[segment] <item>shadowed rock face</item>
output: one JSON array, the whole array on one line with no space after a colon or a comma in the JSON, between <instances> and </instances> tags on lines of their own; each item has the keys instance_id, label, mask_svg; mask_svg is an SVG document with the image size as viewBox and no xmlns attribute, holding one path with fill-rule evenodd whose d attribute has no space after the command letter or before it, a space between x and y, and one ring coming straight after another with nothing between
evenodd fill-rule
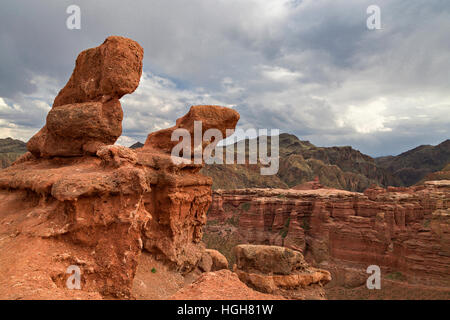
<instances>
[{"instance_id":1,"label":"shadowed rock face","mask_svg":"<svg viewBox=\"0 0 450 320\"><path fill-rule=\"evenodd\" d=\"M450 139L448 139L435 146L427 145L422 145L396 156L379 157L375 159L376 163L379 167L384 168L389 172L399 178L403 185L408 186L419 182L429 174L443 169L450 161ZM433 180L431 179L427 178L427 180Z\"/></svg>"},{"instance_id":2,"label":"shadowed rock face","mask_svg":"<svg viewBox=\"0 0 450 320\"><path fill-rule=\"evenodd\" d=\"M62 156L66 157L79 156L86 154L95 154L100 146L114 144L122 132L122 126L123 112L119 100L123 95L131 93L137 88L142 72L143 49L136 41L121 37L113 36L107 38L103 44L98 47L86 50L79 54L75 68L70 79L64 88L59 92L47 117L46 125L34 136L30 140L27 145L28 150L36 157L49 157Z\"/></svg>"},{"instance_id":3,"label":"shadowed rock face","mask_svg":"<svg viewBox=\"0 0 450 320\"><path fill-rule=\"evenodd\" d=\"M138 84L142 66L142 49L135 41L119 37L109 37L101 46L80 53L71 78L65 88L61 90L48 116L46 125L28 143L29 152L16 161L12 166L0 171L0 299L51 299L119 297L128 299L142 250L146 250L159 260L184 273L200 268L205 271L213 267L213 260L201 242L203 227L206 221L206 212L211 202L211 179L198 173L202 165L175 164L164 148L142 148L134 150L112 144L121 133L122 110L118 99L124 94L133 92ZM211 119L221 128L234 129L238 116L234 110L220 107L201 107L202 111L192 118L203 122L207 128ZM81 290L70 290L66 287L67 267L77 265L81 272ZM183 117L183 125L191 128L193 124L190 117ZM170 145L170 141L159 140L162 146ZM232 115L233 121L228 121L228 114ZM221 125L220 119L227 122Z\"/></svg>"}]
</instances>

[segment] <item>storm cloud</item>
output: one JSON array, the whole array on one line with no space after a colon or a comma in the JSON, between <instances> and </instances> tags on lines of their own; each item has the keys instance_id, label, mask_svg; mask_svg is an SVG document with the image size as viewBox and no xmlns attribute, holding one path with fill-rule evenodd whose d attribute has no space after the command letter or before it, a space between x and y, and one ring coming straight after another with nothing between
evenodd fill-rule
<instances>
[{"instance_id":1,"label":"storm cloud","mask_svg":"<svg viewBox=\"0 0 450 320\"><path fill-rule=\"evenodd\" d=\"M144 140L149 132L170 126L194 104L219 104L235 108L241 115L239 126L243 128L274 128L294 134L319 146L350 145L372 156L397 154L420 144L436 144L450 137L450 2L446 0L296 0L161 0L124 2L120 1L36 1L4 0L0 10L0 138L11 137L27 140L44 124L46 115L58 91L70 77L77 54L84 49L99 45L108 35L122 35L138 41L144 47L144 72L138 91L121 99L125 115L120 143L125 145ZM81 30L69 30L66 26L66 8L73 3L81 8ZM368 5L378 5L381 10L381 30L369 30L366 25Z\"/></svg>"}]
</instances>

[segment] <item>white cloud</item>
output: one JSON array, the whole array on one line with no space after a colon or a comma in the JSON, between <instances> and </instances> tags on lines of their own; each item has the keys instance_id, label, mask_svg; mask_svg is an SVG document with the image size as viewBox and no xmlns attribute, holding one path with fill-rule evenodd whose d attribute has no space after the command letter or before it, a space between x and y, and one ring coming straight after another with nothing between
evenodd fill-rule
<instances>
[{"instance_id":1,"label":"white cloud","mask_svg":"<svg viewBox=\"0 0 450 320\"><path fill-rule=\"evenodd\" d=\"M337 119L338 127L352 126L358 134L359 133L367 134L379 131L386 132L392 131L392 128L386 127L388 120L395 120L395 118L389 118L385 116L386 106L386 98L380 98L365 105L356 106L352 105L348 107L347 111L344 116Z\"/></svg>"},{"instance_id":2,"label":"white cloud","mask_svg":"<svg viewBox=\"0 0 450 320\"><path fill-rule=\"evenodd\" d=\"M123 130L125 135L131 135L136 139L144 141L148 133L175 125L175 120L188 112L190 106L200 104L209 104L226 105L224 102L211 97L210 93L203 90L190 90L178 88L174 82L167 78L162 77L149 72L143 72L138 89L133 94L124 96L121 101L124 112Z\"/></svg>"}]
</instances>

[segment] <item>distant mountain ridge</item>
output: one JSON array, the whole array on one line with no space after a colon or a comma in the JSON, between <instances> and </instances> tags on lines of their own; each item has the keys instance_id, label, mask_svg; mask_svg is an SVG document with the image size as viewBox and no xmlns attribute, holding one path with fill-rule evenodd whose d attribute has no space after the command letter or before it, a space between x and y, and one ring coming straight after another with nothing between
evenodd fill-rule
<instances>
[{"instance_id":1,"label":"distant mountain ridge","mask_svg":"<svg viewBox=\"0 0 450 320\"><path fill-rule=\"evenodd\" d=\"M26 147L26 143L22 142L22 141L10 138L0 139L0 162L1 168L7 167L13 163L17 158L27 151Z\"/></svg>"},{"instance_id":2,"label":"distant mountain ridge","mask_svg":"<svg viewBox=\"0 0 450 320\"><path fill-rule=\"evenodd\" d=\"M450 139L448 139L435 146L429 145L422 145L396 156L392 156L375 158L375 162L379 167L384 168L390 173L394 175L400 179L402 185L411 185L416 183L431 173L442 170L446 165L450 163Z\"/></svg>"},{"instance_id":3,"label":"distant mountain ridge","mask_svg":"<svg viewBox=\"0 0 450 320\"><path fill-rule=\"evenodd\" d=\"M137 142L135 143L128 148L134 149L137 149L143 147L144 145L144 144L140 142Z\"/></svg>"},{"instance_id":4,"label":"distant mountain ridge","mask_svg":"<svg viewBox=\"0 0 450 320\"><path fill-rule=\"evenodd\" d=\"M321 184L330 187L355 191L363 191L372 184L383 185L399 185L400 181L386 170L377 166L374 159L348 146L342 147L317 147L308 141L302 141L294 135L284 133L279 136L279 172L273 176L260 176L259 165L206 165L202 170L204 174L213 177L213 189L224 189L258 187L289 188L299 185L318 177ZM270 144L270 136L267 143Z\"/></svg>"},{"instance_id":5,"label":"distant mountain ridge","mask_svg":"<svg viewBox=\"0 0 450 320\"><path fill-rule=\"evenodd\" d=\"M448 176L449 172L442 169L450 164L450 140L447 140L436 146L420 146L397 156L381 157L375 159L356 150L349 146L337 147L318 147L307 141L302 141L294 135L284 133L279 136L280 156L280 165L278 173L274 176L260 176L259 171L259 165L207 165L202 169L203 173L213 178L213 189L225 189L258 187L265 188L290 188L304 183L318 177L321 184L330 187L352 191L363 191L373 184L385 187L390 186L408 186L432 179L443 179Z\"/></svg>"}]
</instances>

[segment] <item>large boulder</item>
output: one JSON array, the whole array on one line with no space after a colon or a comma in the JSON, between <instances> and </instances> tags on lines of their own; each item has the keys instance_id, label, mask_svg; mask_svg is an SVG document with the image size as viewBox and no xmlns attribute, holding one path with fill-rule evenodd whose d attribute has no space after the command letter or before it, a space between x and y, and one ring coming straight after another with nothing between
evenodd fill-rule
<instances>
[{"instance_id":1,"label":"large boulder","mask_svg":"<svg viewBox=\"0 0 450 320\"><path fill-rule=\"evenodd\" d=\"M211 271L216 271L224 269L228 269L229 265L227 258L222 254L218 251L213 249L206 249L206 254L207 254L211 257L212 261Z\"/></svg>"},{"instance_id":2,"label":"large boulder","mask_svg":"<svg viewBox=\"0 0 450 320\"><path fill-rule=\"evenodd\" d=\"M138 86L142 72L143 49L138 43L130 39L118 36L110 36L100 46L86 50L80 53L76 61L76 65L71 77L66 85L59 93L54 100L53 107L62 105L93 101L102 101L112 99L120 99L123 95L133 93Z\"/></svg>"},{"instance_id":3,"label":"large boulder","mask_svg":"<svg viewBox=\"0 0 450 320\"><path fill-rule=\"evenodd\" d=\"M302 253L284 247L261 245L239 245L234 248L234 252L236 256L236 263L233 267L234 272L238 275L239 279L255 290L265 293L280 295L288 298L301 299L325 299L324 285L331 281L331 276L328 271L314 268L309 266L304 259Z\"/></svg>"},{"instance_id":4,"label":"large boulder","mask_svg":"<svg viewBox=\"0 0 450 320\"><path fill-rule=\"evenodd\" d=\"M227 138L227 130L235 127L240 117L239 113L232 109L224 107L212 105L197 105L191 107L188 113L182 117L176 120L176 125L170 128L162 130L149 134L143 148L146 149L155 149L160 150L165 153L170 154L172 150L179 142L178 140L172 141L171 137L173 132L178 129L184 129L188 131L191 137L191 154L194 154L194 122L202 122L201 135L200 139L202 139L205 132L210 129L215 129L219 130L223 138ZM210 142L206 141L202 141L202 147L207 146Z\"/></svg>"},{"instance_id":5,"label":"large boulder","mask_svg":"<svg viewBox=\"0 0 450 320\"><path fill-rule=\"evenodd\" d=\"M260 245L239 245L234 248L234 252L236 256L236 264L239 269L246 272L259 272L265 274L274 274L287 275L298 270L303 270L307 265L301 253L285 247Z\"/></svg>"},{"instance_id":6,"label":"large boulder","mask_svg":"<svg viewBox=\"0 0 450 320\"><path fill-rule=\"evenodd\" d=\"M97 102L89 102L64 105L52 108L47 117L47 123L35 136L30 139L27 146L30 152L39 157L68 156L80 156L87 153L94 155L100 146L109 145L113 145L122 132L122 125L123 113L119 100L115 99L105 103Z\"/></svg>"}]
</instances>

